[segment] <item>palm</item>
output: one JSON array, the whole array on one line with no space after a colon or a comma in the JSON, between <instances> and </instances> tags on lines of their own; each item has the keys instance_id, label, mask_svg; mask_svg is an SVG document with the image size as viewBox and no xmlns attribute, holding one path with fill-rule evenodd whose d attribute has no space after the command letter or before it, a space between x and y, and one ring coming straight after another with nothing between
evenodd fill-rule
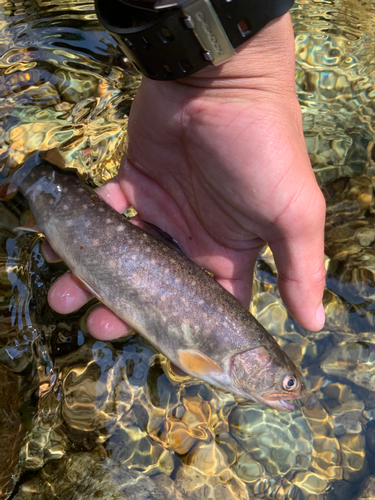
<instances>
[{"instance_id":1,"label":"palm","mask_svg":"<svg viewBox=\"0 0 375 500\"><path fill-rule=\"evenodd\" d=\"M251 91L237 99L228 102L228 97L200 95L200 89L191 88L188 100L185 85L174 82L167 85L146 81L142 86L132 111L132 120L129 126L129 147L127 164L120 176L120 183L131 202L138 208L143 218L160 226L176 238L188 254L209 270L245 304L250 300L252 271L259 249L267 242L274 246L283 239L291 226L296 234L302 229L302 215L314 219L316 215L310 193L304 198L304 190L317 185L306 155L300 124L299 107L292 95L284 105L279 105L277 99L263 99L260 91ZM166 96L173 106L164 108ZM316 189L316 202L320 202L320 191ZM138 119L147 115L147 120Z\"/></svg>"}]
</instances>

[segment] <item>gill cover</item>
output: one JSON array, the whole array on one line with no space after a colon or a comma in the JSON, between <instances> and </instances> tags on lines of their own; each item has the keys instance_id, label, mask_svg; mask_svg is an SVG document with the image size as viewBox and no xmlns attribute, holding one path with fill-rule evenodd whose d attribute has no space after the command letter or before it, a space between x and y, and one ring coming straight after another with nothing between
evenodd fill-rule
<instances>
[{"instance_id":1,"label":"gill cover","mask_svg":"<svg viewBox=\"0 0 375 500\"><path fill-rule=\"evenodd\" d=\"M246 351L235 356L231 363L231 379L233 391L246 396L270 406L276 407L272 402L285 399L296 399L302 397L305 393L305 384L302 376L288 357L282 351L279 356L278 353L270 352L264 347L260 347Z\"/></svg>"}]
</instances>

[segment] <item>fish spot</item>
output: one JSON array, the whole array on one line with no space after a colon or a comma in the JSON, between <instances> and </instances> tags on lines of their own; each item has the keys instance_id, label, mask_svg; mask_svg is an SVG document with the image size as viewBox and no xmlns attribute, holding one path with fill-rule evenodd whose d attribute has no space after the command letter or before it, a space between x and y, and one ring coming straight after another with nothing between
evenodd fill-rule
<instances>
[{"instance_id":1,"label":"fish spot","mask_svg":"<svg viewBox=\"0 0 375 500\"><path fill-rule=\"evenodd\" d=\"M95 239L93 241L92 239L92 244L95 248L96 247L99 245L99 240Z\"/></svg>"},{"instance_id":2,"label":"fish spot","mask_svg":"<svg viewBox=\"0 0 375 500\"><path fill-rule=\"evenodd\" d=\"M146 254L147 253L151 252L151 248L150 247L146 247L145 250Z\"/></svg>"},{"instance_id":3,"label":"fish spot","mask_svg":"<svg viewBox=\"0 0 375 500\"><path fill-rule=\"evenodd\" d=\"M99 202L100 201L100 197L98 195L94 194L91 197L92 203L95 204Z\"/></svg>"},{"instance_id":4,"label":"fish spot","mask_svg":"<svg viewBox=\"0 0 375 500\"><path fill-rule=\"evenodd\" d=\"M73 221L71 220L67 220L66 222L66 226L69 227L71 227L73 225Z\"/></svg>"},{"instance_id":5,"label":"fish spot","mask_svg":"<svg viewBox=\"0 0 375 500\"><path fill-rule=\"evenodd\" d=\"M104 207L99 207L98 211L99 209L99 212L104 212L105 211Z\"/></svg>"},{"instance_id":6,"label":"fish spot","mask_svg":"<svg viewBox=\"0 0 375 500\"><path fill-rule=\"evenodd\" d=\"M131 257L132 260L136 260L136 255L134 254L132 254Z\"/></svg>"},{"instance_id":7,"label":"fish spot","mask_svg":"<svg viewBox=\"0 0 375 500\"><path fill-rule=\"evenodd\" d=\"M153 266L154 265L156 264L156 260L155 259L151 259L150 262Z\"/></svg>"},{"instance_id":8,"label":"fish spot","mask_svg":"<svg viewBox=\"0 0 375 500\"><path fill-rule=\"evenodd\" d=\"M42 175L46 175L47 173L47 171L46 170L42 170L41 173Z\"/></svg>"},{"instance_id":9,"label":"fish spot","mask_svg":"<svg viewBox=\"0 0 375 500\"><path fill-rule=\"evenodd\" d=\"M65 195L68 191L68 187L64 187L62 190L62 191Z\"/></svg>"},{"instance_id":10,"label":"fish spot","mask_svg":"<svg viewBox=\"0 0 375 500\"><path fill-rule=\"evenodd\" d=\"M83 188L78 188L77 191L81 193L85 191L84 190Z\"/></svg>"},{"instance_id":11,"label":"fish spot","mask_svg":"<svg viewBox=\"0 0 375 500\"><path fill-rule=\"evenodd\" d=\"M69 210L69 206L67 205L63 205L62 209L63 207L63 211L64 209L65 211Z\"/></svg>"},{"instance_id":12,"label":"fish spot","mask_svg":"<svg viewBox=\"0 0 375 500\"><path fill-rule=\"evenodd\" d=\"M175 280L175 283L180 283L181 281L181 279L177 277Z\"/></svg>"},{"instance_id":13,"label":"fish spot","mask_svg":"<svg viewBox=\"0 0 375 500\"><path fill-rule=\"evenodd\" d=\"M199 305L203 305L204 304L204 300L200 299L198 302Z\"/></svg>"},{"instance_id":14,"label":"fish spot","mask_svg":"<svg viewBox=\"0 0 375 500\"><path fill-rule=\"evenodd\" d=\"M194 280L192 280L191 283L192 286L195 286L196 285L196 281Z\"/></svg>"},{"instance_id":15,"label":"fish spot","mask_svg":"<svg viewBox=\"0 0 375 500\"><path fill-rule=\"evenodd\" d=\"M228 327L228 323L227 322L223 322L223 327L226 328Z\"/></svg>"},{"instance_id":16,"label":"fish spot","mask_svg":"<svg viewBox=\"0 0 375 500\"><path fill-rule=\"evenodd\" d=\"M160 299L161 302L165 302L166 298L165 294L164 296L163 294Z\"/></svg>"},{"instance_id":17,"label":"fish spot","mask_svg":"<svg viewBox=\"0 0 375 500\"><path fill-rule=\"evenodd\" d=\"M108 224L112 223L112 219L111 218L107 218L106 221L107 225Z\"/></svg>"},{"instance_id":18,"label":"fish spot","mask_svg":"<svg viewBox=\"0 0 375 500\"><path fill-rule=\"evenodd\" d=\"M120 226L117 226L116 230L118 231L116 232L121 232L125 229L123 225L118 225Z\"/></svg>"},{"instance_id":19,"label":"fish spot","mask_svg":"<svg viewBox=\"0 0 375 500\"><path fill-rule=\"evenodd\" d=\"M80 246L80 249L83 250L83 246Z\"/></svg>"},{"instance_id":20,"label":"fish spot","mask_svg":"<svg viewBox=\"0 0 375 500\"><path fill-rule=\"evenodd\" d=\"M49 201L49 205L51 205L51 206L55 204L53 203L55 203L53 199L50 199Z\"/></svg>"},{"instance_id":21,"label":"fish spot","mask_svg":"<svg viewBox=\"0 0 375 500\"><path fill-rule=\"evenodd\" d=\"M86 210L88 208L87 204L83 204L82 207L83 210Z\"/></svg>"},{"instance_id":22,"label":"fish spot","mask_svg":"<svg viewBox=\"0 0 375 500\"><path fill-rule=\"evenodd\" d=\"M220 305L217 309L218 312L221 313L223 312L223 309Z\"/></svg>"}]
</instances>

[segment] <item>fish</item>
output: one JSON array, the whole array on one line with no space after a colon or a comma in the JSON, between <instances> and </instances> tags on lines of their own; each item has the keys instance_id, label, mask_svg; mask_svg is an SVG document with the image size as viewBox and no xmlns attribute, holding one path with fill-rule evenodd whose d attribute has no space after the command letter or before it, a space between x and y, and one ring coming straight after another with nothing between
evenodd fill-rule
<instances>
[{"instance_id":1,"label":"fish","mask_svg":"<svg viewBox=\"0 0 375 500\"><path fill-rule=\"evenodd\" d=\"M306 385L301 373L274 339L241 303L195 262L153 234L132 223L113 209L90 187L74 174L64 173L43 158L30 158L14 174L11 182L25 195L39 231L44 234L51 246L81 283L103 303L162 353L175 365L187 373L233 394L280 411L291 412L295 406L286 400L301 399L306 393Z\"/></svg>"}]
</instances>

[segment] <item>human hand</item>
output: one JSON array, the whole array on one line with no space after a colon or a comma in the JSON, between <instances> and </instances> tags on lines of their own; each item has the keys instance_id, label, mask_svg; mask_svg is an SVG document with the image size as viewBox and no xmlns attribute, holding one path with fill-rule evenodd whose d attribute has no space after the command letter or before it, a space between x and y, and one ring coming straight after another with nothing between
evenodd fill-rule
<instances>
[{"instance_id":1,"label":"human hand","mask_svg":"<svg viewBox=\"0 0 375 500\"><path fill-rule=\"evenodd\" d=\"M247 306L250 300L253 268L259 251L267 241L273 252L278 272L278 282L281 296L288 310L302 326L311 330L318 330L324 325L324 313L321 303L325 278L323 237L325 213L325 203L308 159L303 136L301 115L294 88L294 41L290 18L288 13L270 23L239 51L238 56L221 66L208 68L184 80L172 82L157 82L144 79L133 105L129 120L129 147L120 169L118 181L112 181L98 191L104 199L121 212L129 203L136 207L142 218L160 227L175 238L189 256L214 274L217 280ZM69 273L53 284L49 294L49 303L57 312L68 313L83 305L92 296L78 288ZM88 330L97 338L114 339L128 332L126 325L103 306L99 306L88 317Z\"/></svg>"}]
</instances>

